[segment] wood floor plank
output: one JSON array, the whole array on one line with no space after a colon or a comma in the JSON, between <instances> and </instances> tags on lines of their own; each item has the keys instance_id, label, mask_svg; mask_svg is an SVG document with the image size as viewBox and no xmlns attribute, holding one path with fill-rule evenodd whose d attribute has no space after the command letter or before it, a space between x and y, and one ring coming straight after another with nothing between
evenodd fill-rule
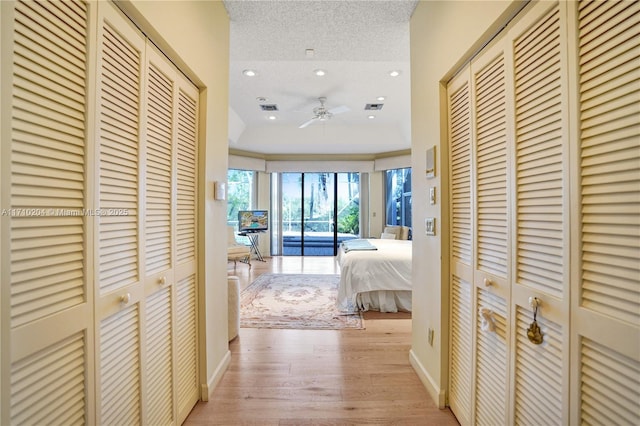
<instances>
[{"instance_id":1,"label":"wood floor plank","mask_svg":"<svg viewBox=\"0 0 640 426\"><path fill-rule=\"evenodd\" d=\"M411 320L408 314L387 317L383 314L374 314L365 318L365 330L301 330L240 328L239 336L230 343L231 363L207 403L199 402L186 420L184 425L282 425L459 425L451 411L438 409L429 396L409 362L409 353L411 346ZM283 258L267 258L267 262L252 262L251 271L243 264L237 265L235 271L231 262L228 272L240 277L241 288L245 288L262 273L339 273L334 257L306 258L293 257Z\"/></svg>"}]
</instances>

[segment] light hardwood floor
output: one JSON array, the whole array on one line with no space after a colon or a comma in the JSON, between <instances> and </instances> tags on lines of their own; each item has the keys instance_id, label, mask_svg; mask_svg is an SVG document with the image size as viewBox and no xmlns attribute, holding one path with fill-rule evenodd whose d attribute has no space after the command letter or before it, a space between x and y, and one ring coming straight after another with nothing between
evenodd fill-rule
<instances>
[{"instance_id":1,"label":"light hardwood floor","mask_svg":"<svg viewBox=\"0 0 640 426\"><path fill-rule=\"evenodd\" d=\"M241 328L239 336L230 343L232 360L220 383L207 403L198 403L184 425L362 425L366 424L393 425L459 425L450 410L439 410L433 403L409 363L409 352L411 344L411 320L402 315L382 314L365 317L365 330L294 330ZM228 273L239 277L242 289L264 272L287 273L317 273L338 274L339 269L333 257L272 257L265 262L253 261L251 271L246 264L238 264L234 271L233 262L229 263Z\"/></svg>"}]
</instances>

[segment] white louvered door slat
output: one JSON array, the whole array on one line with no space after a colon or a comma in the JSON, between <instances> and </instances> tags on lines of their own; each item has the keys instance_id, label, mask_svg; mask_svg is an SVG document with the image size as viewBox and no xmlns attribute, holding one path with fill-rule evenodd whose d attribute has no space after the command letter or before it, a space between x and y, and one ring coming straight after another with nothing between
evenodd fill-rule
<instances>
[{"instance_id":1,"label":"white louvered door slat","mask_svg":"<svg viewBox=\"0 0 640 426\"><path fill-rule=\"evenodd\" d=\"M140 347L139 315L138 304L134 304L108 317L100 322L99 336L100 348L98 366L100 373L100 405L99 409L100 419L99 423L106 425L141 424L140 394L141 390Z\"/></svg>"},{"instance_id":2,"label":"white louvered door slat","mask_svg":"<svg viewBox=\"0 0 640 426\"><path fill-rule=\"evenodd\" d=\"M197 315L196 311L197 297L195 273L176 282L176 324L175 329L177 378L176 384L178 411L178 423L183 422L199 398L198 375L197 328Z\"/></svg>"},{"instance_id":3,"label":"white louvered door slat","mask_svg":"<svg viewBox=\"0 0 640 426\"><path fill-rule=\"evenodd\" d=\"M514 424L527 425L552 425L567 424L563 419L563 415L566 411L566 395L563 385L564 379L562 371L566 371L562 361L566 353L563 349L563 327L558 324L538 316L537 321L544 337L543 345L533 345L523 331L527 329L533 320L533 316L528 306L526 308L518 307L515 316L516 339L515 346L515 367L516 389L514 413Z\"/></svg>"},{"instance_id":4,"label":"white louvered door slat","mask_svg":"<svg viewBox=\"0 0 640 426\"><path fill-rule=\"evenodd\" d=\"M449 95L449 100L451 160L452 236L452 257L465 265L471 265L471 179L470 175L471 143L470 107L470 91L468 82Z\"/></svg>"},{"instance_id":5,"label":"white louvered door slat","mask_svg":"<svg viewBox=\"0 0 640 426\"><path fill-rule=\"evenodd\" d=\"M148 74L146 94L147 100L146 140L146 155L145 188L146 192L145 231L145 263L147 276L169 269L171 265L171 248L172 240L171 235L172 205L171 201L172 187L172 142L174 131L174 81L167 73L173 71L163 58L153 50L149 49L147 70Z\"/></svg>"},{"instance_id":6,"label":"white louvered door slat","mask_svg":"<svg viewBox=\"0 0 640 426\"><path fill-rule=\"evenodd\" d=\"M198 108L197 97L197 92L189 81L182 85L178 95L177 142L177 226L176 233L177 263L193 262L195 258L195 238L196 220L195 216L196 206L196 174L197 112Z\"/></svg>"},{"instance_id":7,"label":"white louvered door slat","mask_svg":"<svg viewBox=\"0 0 640 426\"><path fill-rule=\"evenodd\" d=\"M88 259L85 210L87 194L85 168L88 81L89 5L81 1L14 2L9 8L12 19L3 17L3 24L10 23L13 34L10 46L13 54L4 66L11 68L11 85L6 94L11 117L10 141L1 141L10 145L8 174L2 175L10 185L10 205L2 214L9 217L10 236L8 261L1 266L8 271L10 296L8 301L11 343L7 349L9 369L3 379L10 381L11 397L7 412L0 414L0 421L12 424L85 424L92 414L91 403L86 397L91 394L93 369L85 362L93 342L92 315L88 306L93 294L86 276Z\"/></svg>"},{"instance_id":8,"label":"white louvered door slat","mask_svg":"<svg viewBox=\"0 0 640 426\"><path fill-rule=\"evenodd\" d=\"M564 246L563 207L563 154L561 97L560 40L559 11L557 7L514 42L515 75L516 141L516 187L517 207L516 218L518 231L516 281L520 284L559 298L563 297L563 250Z\"/></svg>"},{"instance_id":9,"label":"white louvered door slat","mask_svg":"<svg viewBox=\"0 0 640 426\"><path fill-rule=\"evenodd\" d=\"M508 396L507 391L509 350L508 349L508 338L507 305L504 299L480 288L477 292L477 302L478 310L487 309L491 311L491 316L495 329L492 331L488 329L483 329L481 320L476 321L476 363L475 422L479 425L497 425L508 424L507 417L507 406Z\"/></svg>"},{"instance_id":10,"label":"white louvered door slat","mask_svg":"<svg viewBox=\"0 0 640 426\"><path fill-rule=\"evenodd\" d=\"M11 404L12 408L11 419L11 424L36 424L51 423L55 418L55 423L64 424L84 424L86 419L85 374L86 340L83 333L78 333L15 363L12 367L11 394Z\"/></svg>"},{"instance_id":11,"label":"white louvered door slat","mask_svg":"<svg viewBox=\"0 0 640 426\"><path fill-rule=\"evenodd\" d=\"M145 368L148 379L146 383L147 388L146 417L147 424L173 424L173 373L172 350L172 295L171 288L168 287L154 293L148 297L145 305L146 309L146 341L148 350L145 361Z\"/></svg>"},{"instance_id":12,"label":"white louvered door slat","mask_svg":"<svg viewBox=\"0 0 640 426\"><path fill-rule=\"evenodd\" d=\"M96 301L97 348L96 359L98 384L97 397L100 402L96 421L100 424L138 424L144 421L142 406L144 374L141 369L146 335L140 330L145 318L142 248L140 217L145 205L141 195L141 186L144 182L140 139L143 131L143 102L145 41L141 33L111 3L98 3L98 46L97 69L100 78L96 94L98 130L96 153L97 161L97 187L96 202L101 214L97 219L96 234L96 285L98 293Z\"/></svg>"},{"instance_id":13,"label":"white louvered door slat","mask_svg":"<svg viewBox=\"0 0 640 426\"><path fill-rule=\"evenodd\" d=\"M114 28L110 20L103 20L100 27L100 50L99 65L102 78L99 94L99 118L100 122L99 141L99 209L104 215L99 216L99 288L102 295L139 282L139 203L139 176L138 169L141 105L142 54L144 47L142 36L136 34L126 37L120 34L121 28ZM109 11L123 25L129 25L112 9L104 7L99 10ZM138 40L132 40L137 35Z\"/></svg>"},{"instance_id":14,"label":"white louvered door slat","mask_svg":"<svg viewBox=\"0 0 640 426\"><path fill-rule=\"evenodd\" d=\"M472 405L472 385L473 371L472 366L473 350L472 331L473 315L472 311L473 307L472 284L453 276L451 287L451 315L450 336L451 342L449 374L450 378L449 403L452 410L462 425L472 424L471 415Z\"/></svg>"},{"instance_id":15,"label":"white louvered door slat","mask_svg":"<svg viewBox=\"0 0 640 426\"><path fill-rule=\"evenodd\" d=\"M577 225L575 257L580 259L573 272L572 307L572 386L581 389L573 401L573 419L576 424L637 424L640 417L640 126L640 2L617 2L579 1L576 6L577 40L579 142L574 191L579 194L580 208L573 217Z\"/></svg>"},{"instance_id":16,"label":"white louvered door slat","mask_svg":"<svg viewBox=\"0 0 640 426\"><path fill-rule=\"evenodd\" d=\"M477 192L476 197L477 233L477 269L504 279L507 279L507 160L506 143L507 139L506 116L506 81L504 57L502 53L488 64L474 64L473 69L481 68L474 72L476 144L476 166ZM492 52L488 52L484 54L490 57Z\"/></svg>"}]
</instances>

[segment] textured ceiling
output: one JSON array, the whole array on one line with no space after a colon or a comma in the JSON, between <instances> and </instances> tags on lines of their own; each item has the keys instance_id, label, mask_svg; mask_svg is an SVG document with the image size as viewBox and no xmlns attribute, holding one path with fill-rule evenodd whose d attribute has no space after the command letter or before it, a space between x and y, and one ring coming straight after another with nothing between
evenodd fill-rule
<instances>
[{"instance_id":1,"label":"textured ceiling","mask_svg":"<svg viewBox=\"0 0 640 426\"><path fill-rule=\"evenodd\" d=\"M410 149L409 20L417 2L404 0L386 1L332 1L322 0L300 1L257 1L229 0L224 2L230 17L230 148L267 154L371 154ZM297 127L311 118L319 96L326 96L328 109L345 105L351 110L335 116L326 122L317 122L303 129ZM271 113L261 111L259 97L267 98L267 104L277 104L278 111ZM364 110L366 103L384 103L382 110L373 112ZM241 72L250 68L257 72L256 77L246 77ZM317 69L327 70L327 75L319 78L312 73ZM390 70L401 70L399 77L389 77ZM314 57L306 56L306 49L314 49ZM378 101L377 96L385 96L385 101ZM276 120L268 120L269 115L275 116Z\"/></svg>"}]
</instances>

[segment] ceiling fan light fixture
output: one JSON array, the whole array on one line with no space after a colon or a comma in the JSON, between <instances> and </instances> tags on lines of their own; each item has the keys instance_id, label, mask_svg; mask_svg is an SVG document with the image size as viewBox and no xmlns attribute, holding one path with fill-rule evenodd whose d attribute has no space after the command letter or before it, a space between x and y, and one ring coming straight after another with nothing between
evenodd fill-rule
<instances>
[{"instance_id":1,"label":"ceiling fan light fixture","mask_svg":"<svg viewBox=\"0 0 640 426\"><path fill-rule=\"evenodd\" d=\"M253 77L257 75L257 72L254 70L250 69L246 69L242 71L243 75L250 77Z\"/></svg>"},{"instance_id":2,"label":"ceiling fan light fixture","mask_svg":"<svg viewBox=\"0 0 640 426\"><path fill-rule=\"evenodd\" d=\"M317 76L321 77L326 75L326 71L321 69L315 69L313 73Z\"/></svg>"}]
</instances>

